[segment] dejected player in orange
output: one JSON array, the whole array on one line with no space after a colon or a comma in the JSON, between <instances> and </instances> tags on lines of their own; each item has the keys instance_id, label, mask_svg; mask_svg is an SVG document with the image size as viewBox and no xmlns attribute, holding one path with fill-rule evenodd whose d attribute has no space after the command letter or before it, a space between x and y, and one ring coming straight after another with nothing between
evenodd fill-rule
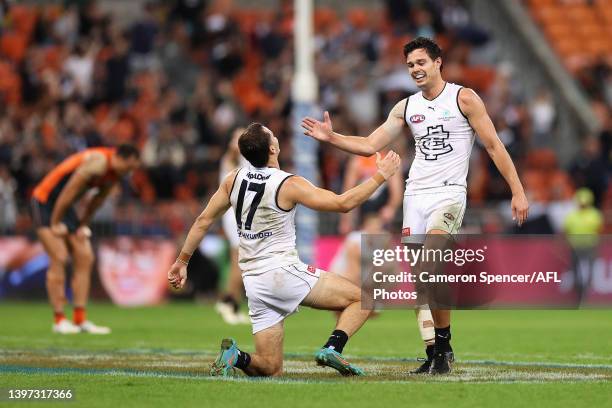
<instances>
[{"instance_id":1,"label":"dejected player in orange","mask_svg":"<svg viewBox=\"0 0 612 408\"><path fill-rule=\"evenodd\" d=\"M95 334L110 334L110 328L96 325L87 319L85 309L87 303L94 257L90 239L91 233L88 224L115 184L125 175L137 168L140 164L139 151L133 146L125 144L114 148L91 148L69 156L44 177L34 190L32 196L32 213L37 229L37 234L49 257L49 265L46 282L48 295L54 314L53 332L64 334L83 332ZM74 314L72 323L64 316L64 307L66 302L65 287L65 269L70 255L72 259L73 267L72 285ZM73 205L92 189L98 190L86 204L83 212L80 217Z\"/></svg>"}]
</instances>

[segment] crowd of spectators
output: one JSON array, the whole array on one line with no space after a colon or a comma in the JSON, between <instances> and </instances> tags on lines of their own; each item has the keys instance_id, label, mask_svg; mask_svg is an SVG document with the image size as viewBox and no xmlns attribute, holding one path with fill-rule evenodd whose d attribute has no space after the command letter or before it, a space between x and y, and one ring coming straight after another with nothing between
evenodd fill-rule
<instances>
[{"instance_id":1,"label":"crowd of spectators","mask_svg":"<svg viewBox=\"0 0 612 408\"><path fill-rule=\"evenodd\" d=\"M69 154L88 147L129 142L140 146L144 164L101 211L100 220L153 223L163 221L166 232L182 232L218 182L218 162L235 127L257 120L267 125L279 138L282 148L281 166L292 168L291 88L293 55L293 0L279 0L277 9L240 9L227 0L143 1L141 13L127 18L105 10L98 1L25 4L0 0L0 191L1 231L23 232L31 227L26 203L33 187L52 167ZM571 199L575 187L586 186L593 190L599 207L606 201L607 177L610 167L610 95L604 94L608 132L584 138L584 145L571 167L562 169L554 155L556 107L551 95L544 89L531 101L514 92L517 74L510 65L496 63L496 47L500 46L473 22L462 1L387 0L372 9L350 8L345 12L323 7L315 9L316 57L320 109L330 111L336 129L344 133L366 135L382 122L396 101L418 91L407 72L402 53L403 44L418 34L435 38L444 50L444 78L474 88L483 98L501 138L518 165L531 199L543 203ZM510 198L510 193L481 147L477 145L472 158L469 183L469 201L475 207ZM319 152L322 185L340 191L347 154L323 145ZM396 147L410 158L410 142ZM610 73L598 75L610 82ZM411 160L403 160L407 171Z\"/></svg>"}]
</instances>

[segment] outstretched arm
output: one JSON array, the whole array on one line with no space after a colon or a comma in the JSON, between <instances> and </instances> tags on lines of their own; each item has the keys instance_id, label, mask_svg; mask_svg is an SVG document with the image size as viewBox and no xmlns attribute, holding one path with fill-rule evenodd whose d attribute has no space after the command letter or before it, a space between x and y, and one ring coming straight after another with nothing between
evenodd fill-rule
<instances>
[{"instance_id":1,"label":"outstretched arm","mask_svg":"<svg viewBox=\"0 0 612 408\"><path fill-rule=\"evenodd\" d=\"M528 215L529 205L515 167L510 156L498 136L492 122L480 97L471 89L464 88L459 91L459 96L458 100L460 109L466 116L471 126L479 137L492 160L510 187L512 194L512 210L513 218L520 226L525 221Z\"/></svg>"},{"instance_id":2,"label":"outstretched arm","mask_svg":"<svg viewBox=\"0 0 612 408\"><path fill-rule=\"evenodd\" d=\"M181 288L185 283L187 276L187 265L192 255L207 232L214 221L225 213L230 206L230 194L231 186L236 176L238 170L235 170L228 174L212 197L205 208L192 225L182 247L180 254L168 273L168 279L171 285L176 288Z\"/></svg>"},{"instance_id":3,"label":"outstretched arm","mask_svg":"<svg viewBox=\"0 0 612 408\"><path fill-rule=\"evenodd\" d=\"M324 121L322 122L308 116L302 120L302 126L305 134L319 141L329 143L347 152L364 156L370 156L388 145L401 134L404 126L404 114L407 98L396 104L389 114L386 121L367 137L355 136L346 136L333 131L331 120L328 112L324 112Z\"/></svg>"},{"instance_id":4,"label":"outstretched arm","mask_svg":"<svg viewBox=\"0 0 612 408\"><path fill-rule=\"evenodd\" d=\"M347 212L366 201L377 189L380 185L395 173L399 168L400 162L399 156L391 150L382 160L379 155L377 163L378 171L375 175L357 186L339 195L328 190L317 187L312 184L307 180L301 177L291 177L283 185L279 193L278 203L283 208L292 208L297 204L302 204L309 208L320 211L341 212Z\"/></svg>"}]
</instances>

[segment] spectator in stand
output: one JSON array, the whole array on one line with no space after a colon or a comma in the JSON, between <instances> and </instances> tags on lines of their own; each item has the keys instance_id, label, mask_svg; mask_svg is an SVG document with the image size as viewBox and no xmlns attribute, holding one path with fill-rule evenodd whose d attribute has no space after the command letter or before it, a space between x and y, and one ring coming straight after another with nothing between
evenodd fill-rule
<instances>
[{"instance_id":1,"label":"spectator in stand","mask_svg":"<svg viewBox=\"0 0 612 408\"><path fill-rule=\"evenodd\" d=\"M600 207L603 197L608 185L608 180L606 163L602 160L600 144L599 140L595 137L589 136L584 140L581 151L570 166L570 173L577 187L585 187L589 189L594 196L594 203L596 207Z\"/></svg>"}]
</instances>

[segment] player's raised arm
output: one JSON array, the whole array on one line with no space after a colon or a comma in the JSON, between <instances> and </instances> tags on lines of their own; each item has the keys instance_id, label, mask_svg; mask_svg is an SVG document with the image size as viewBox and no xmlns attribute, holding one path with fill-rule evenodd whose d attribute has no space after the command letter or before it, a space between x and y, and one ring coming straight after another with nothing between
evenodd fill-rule
<instances>
[{"instance_id":1,"label":"player's raised arm","mask_svg":"<svg viewBox=\"0 0 612 408\"><path fill-rule=\"evenodd\" d=\"M186 238L178 258L172 266L168 273L168 279L170 284L176 288L181 288L185 283L187 276L187 265L192 255L214 221L223 215L231 205L229 196L231 188L237 173L239 169L236 169L226 176L226 177L209 201L205 208L192 225Z\"/></svg>"},{"instance_id":2,"label":"player's raised arm","mask_svg":"<svg viewBox=\"0 0 612 408\"><path fill-rule=\"evenodd\" d=\"M505 147L499 138L492 122L480 97L471 89L464 88L459 91L458 103L461 110L467 118L471 126L482 142L487 152L506 181L509 185L512 193L512 209L513 217L520 225L527 219L529 206L524 190L519 178L515 167Z\"/></svg>"},{"instance_id":3,"label":"player's raised arm","mask_svg":"<svg viewBox=\"0 0 612 408\"><path fill-rule=\"evenodd\" d=\"M402 129L405 123L403 117L407 99L403 99L402 101L398 102L390 112L386 121L367 137L355 136L346 136L333 131L331 120L328 112L324 112L324 121L322 122L310 117L303 118L301 125L304 129L304 134L322 142L327 142L342 150L352 153L364 156L370 156L387 146L402 133Z\"/></svg>"},{"instance_id":4,"label":"player's raised arm","mask_svg":"<svg viewBox=\"0 0 612 408\"><path fill-rule=\"evenodd\" d=\"M104 155L100 153L95 152L88 155L83 162L69 179L65 186L60 193L51 215L50 224L52 231L58 235L65 235L68 231L66 227L61 222L66 212L80 193L87 188L88 182L92 177L104 174L108 165Z\"/></svg>"},{"instance_id":5,"label":"player's raised arm","mask_svg":"<svg viewBox=\"0 0 612 408\"><path fill-rule=\"evenodd\" d=\"M278 200L281 208L291 208L297 204L301 204L312 209L321 211L342 212L347 212L366 201L375 191L399 169L400 165L400 158L395 152L391 151L383 158L378 158L377 162L378 170L376 174L364 182L340 195L330 191L315 186L307 180L299 176L291 177L285 182L280 191Z\"/></svg>"}]
</instances>

